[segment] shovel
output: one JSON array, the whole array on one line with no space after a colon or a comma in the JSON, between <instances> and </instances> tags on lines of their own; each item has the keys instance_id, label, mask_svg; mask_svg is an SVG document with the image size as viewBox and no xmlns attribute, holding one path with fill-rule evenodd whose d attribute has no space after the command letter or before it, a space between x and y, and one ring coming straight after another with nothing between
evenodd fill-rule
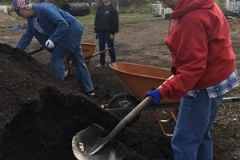
<instances>
[{"instance_id":1,"label":"shovel","mask_svg":"<svg viewBox=\"0 0 240 160\"><path fill-rule=\"evenodd\" d=\"M83 58L86 60L94 57L101 54L105 53L105 52L110 50L112 48L108 48L106 49L101 51L93 54L90 56ZM27 53L30 55L32 55L43 50L47 50L47 47L43 46L42 47L34 51Z\"/></svg>"},{"instance_id":2,"label":"shovel","mask_svg":"<svg viewBox=\"0 0 240 160\"><path fill-rule=\"evenodd\" d=\"M126 126L137 116L139 115L141 111L145 108L152 102L153 98L149 96L148 96L127 115L112 131L108 136L104 137L99 137L100 133L101 133L103 132L103 128L95 124L79 132L73 137L72 142L72 149L75 156L78 160L122 160L127 154L127 149L119 142L113 141L116 135Z\"/></svg>"},{"instance_id":3,"label":"shovel","mask_svg":"<svg viewBox=\"0 0 240 160\"><path fill-rule=\"evenodd\" d=\"M32 55L43 50L47 50L47 47L43 46L42 47L34 51L27 53L30 55Z\"/></svg>"},{"instance_id":4,"label":"shovel","mask_svg":"<svg viewBox=\"0 0 240 160\"><path fill-rule=\"evenodd\" d=\"M93 54L90 56L83 58L86 60L90 59L101 54L105 53L105 52L110 50L112 48L108 48L106 49L101 51Z\"/></svg>"}]
</instances>

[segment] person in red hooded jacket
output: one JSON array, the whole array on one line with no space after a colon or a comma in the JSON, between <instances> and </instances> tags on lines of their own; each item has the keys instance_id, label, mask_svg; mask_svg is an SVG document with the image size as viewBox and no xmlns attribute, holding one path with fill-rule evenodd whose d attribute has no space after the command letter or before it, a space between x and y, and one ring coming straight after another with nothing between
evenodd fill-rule
<instances>
[{"instance_id":1,"label":"person in red hooded jacket","mask_svg":"<svg viewBox=\"0 0 240 160\"><path fill-rule=\"evenodd\" d=\"M172 70L173 76L167 80L155 90L146 92L146 96L152 96L153 100L152 104L159 104L162 98L166 96L172 99L176 99L181 98L177 122L174 131L171 143L173 154L175 160L213 160L213 146L210 131L217 113L220 104L225 94L234 88L239 85L238 76L235 63L235 55L232 48L232 44L230 36L228 23L223 13L214 0L162 0L163 7L170 7L173 11L170 15L170 19L175 19L166 39L166 43L172 55Z\"/></svg>"}]
</instances>

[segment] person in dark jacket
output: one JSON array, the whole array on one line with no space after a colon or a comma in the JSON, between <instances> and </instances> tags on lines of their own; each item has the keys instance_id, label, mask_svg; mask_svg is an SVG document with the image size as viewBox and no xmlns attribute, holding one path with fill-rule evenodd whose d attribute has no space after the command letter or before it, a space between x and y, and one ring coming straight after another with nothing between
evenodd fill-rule
<instances>
[{"instance_id":1,"label":"person in dark jacket","mask_svg":"<svg viewBox=\"0 0 240 160\"><path fill-rule=\"evenodd\" d=\"M99 46L99 50L101 51L105 49L105 45L106 43L109 49L110 47L109 54L111 59L111 63L115 62L116 60L116 54L114 45L115 33L117 33L119 30L119 17L117 9L112 5L111 0L103 0L103 5L99 6L96 13L94 26L95 25L94 29L96 34L96 38L98 39ZM105 57L105 53L100 55L100 63L96 66L99 68L106 66Z\"/></svg>"},{"instance_id":2,"label":"person in dark jacket","mask_svg":"<svg viewBox=\"0 0 240 160\"><path fill-rule=\"evenodd\" d=\"M68 13L58 8L50 3L29 4L29 0L13 0L12 6L10 11L14 11L20 16L25 19L27 19L28 25L26 32L21 38L16 46L19 50L24 51L31 42L33 37L35 37L41 45L45 45L51 53L50 62L52 71L59 79L64 80L64 73L65 69L64 62L69 53L72 59L72 62L76 69L77 81L79 86L79 90L83 93L90 95L94 95L94 90L90 76L84 59L82 55L81 42L84 27L77 19Z\"/></svg>"}]
</instances>

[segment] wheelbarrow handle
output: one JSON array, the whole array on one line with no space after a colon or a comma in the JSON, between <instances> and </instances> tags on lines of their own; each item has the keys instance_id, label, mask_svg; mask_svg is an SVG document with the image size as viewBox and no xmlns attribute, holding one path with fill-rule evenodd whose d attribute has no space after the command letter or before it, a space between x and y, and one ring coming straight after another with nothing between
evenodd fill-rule
<instances>
[{"instance_id":1,"label":"wheelbarrow handle","mask_svg":"<svg viewBox=\"0 0 240 160\"><path fill-rule=\"evenodd\" d=\"M105 52L110 50L112 48L108 48L106 49L101 51L93 54L91 56L83 58L86 60L90 59L101 54L105 53Z\"/></svg>"},{"instance_id":2,"label":"wheelbarrow handle","mask_svg":"<svg viewBox=\"0 0 240 160\"><path fill-rule=\"evenodd\" d=\"M240 101L240 97L226 97L225 99L224 97L221 103L226 103L239 102Z\"/></svg>"},{"instance_id":3,"label":"wheelbarrow handle","mask_svg":"<svg viewBox=\"0 0 240 160\"><path fill-rule=\"evenodd\" d=\"M27 53L30 55L32 55L43 50L47 50L47 47L46 46L42 46L42 47L34 51Z\"/></svg>"}]
</instances>

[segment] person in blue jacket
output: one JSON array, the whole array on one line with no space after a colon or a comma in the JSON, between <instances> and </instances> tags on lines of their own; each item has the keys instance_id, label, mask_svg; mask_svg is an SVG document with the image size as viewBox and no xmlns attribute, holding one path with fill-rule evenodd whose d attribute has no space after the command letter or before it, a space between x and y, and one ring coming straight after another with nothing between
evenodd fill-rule
<instances>
[{"instance_id":1,"label":"person in blue jacket","mask_svg":"<svg viewBox=\"0 0 240 160\"><path fill-rule=\"evenodd\" d=\"M29 4L29 0L13 0L12 6L9 11L15 11L18 15L25 19L27 19L28 25L26 32L20 39L16 47L23 52L31 42L33 37L35 37L41 45L45 45L51 53L50 62L52 71L56 76L62 80L64 80L64 73L65 69L64 62L69 53L71 55L72 61L76 71L78 85L81 92L87 95L94 95L94 90L91 78L84 60L83 55L82 57L81 41L84 28L82 24L73 16L50 3Z\"/></svg>"}]
</instances>

